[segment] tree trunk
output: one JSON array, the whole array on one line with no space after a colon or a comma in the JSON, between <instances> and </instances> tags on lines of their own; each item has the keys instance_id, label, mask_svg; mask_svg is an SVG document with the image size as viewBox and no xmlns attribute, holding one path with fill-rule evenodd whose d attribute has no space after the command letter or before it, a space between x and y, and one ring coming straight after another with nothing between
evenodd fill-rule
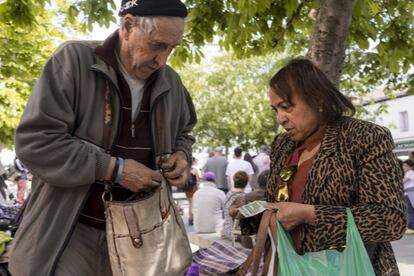
<instances>
[{"instance_id":1,"label":"tree trunk","mask_svg":"<svg viewBox=\"0 0 414 276\"><path fill-rule=\"evenodd\" d=\"M307 57L309 58L323 71L337 88L339 84L340 74L345 56L345 51L347 47L347 40L352 17L352 12L355 0L321 0L320 9L317 16L310 41L310 45Z\"/></svg>"}]
</instances>

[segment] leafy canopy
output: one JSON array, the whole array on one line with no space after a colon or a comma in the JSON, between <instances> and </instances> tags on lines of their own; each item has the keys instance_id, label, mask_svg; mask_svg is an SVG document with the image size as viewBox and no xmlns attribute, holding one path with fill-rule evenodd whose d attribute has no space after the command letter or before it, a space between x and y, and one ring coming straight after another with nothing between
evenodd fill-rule
<instances>
[{"instance_id":1,"label":"leafy canopy","mask_svg":"<svg viewBox=\"0 0 414 276\"><path fill-rule=\"evenodd\" d=\"M210 75L205 78L197 78L188 73L184 80L194 94L195 101L198 106L200 121L197 130L200 136L213 137L218 135L223 138L224 143L255 144L254 140L244 141L239 131L242 129L234 110L242 111L252 118L239 118L250 126L264 124L256 119L252 110L260 108L254 105L254 100L262 102L263 98L254 99L263 91L255 81L268 75L258 75L249 68L249 62L256 65L254 56L265 63L273 64L265 58L271 56L276 61L281 56L291 56L304 55L309 47L311 30L315 22L315 14L323 0L291 0L287 1L257 0L209 0L207 5L205 0L185 0L190 11L184 45L175 51L172 64L182 64L190 68L188 63L200 61L203 54L200 48L216 39L222 48L231 52L238 58L250 58L246 60L218 61L223 67L214 71L214 76ZM62 31L87 32L92 30L94 22L103 27L116 21L115 2L94 0L2 0L0 6L0 139L10 145L12 141L12 135L24 103L43 65L57 43L64 37ZM341 90L356 98L380 85L384 85L388 93L392 95L392 91L405 90L414 93L414 77L412 65L414 60L414 2L403 0L356 0L352 15L346 58L342 71ZM230 141L230 134L226 134L222 123L207 123L208 115L219 106L223 106L223 114L228 115L230 119L222 118L224 124L236 141ZM250 129L244 129L246 135L255 139L259 136ZM247 75L237 70L238 66L242 70L253 74ZM228 93L235 98L230 100L225 97ZM233 64L234 68L226 67L226 63ZM249 83L249 76L257 78ZM250 109L243 109L243 104L247 105ZM198 87L203 82L204 90ZM261 138L260 144L268 138ZM240 77L229 76L234 73ZM238 82L246 77L242 84Z\"/></svg>"}]
</instances>

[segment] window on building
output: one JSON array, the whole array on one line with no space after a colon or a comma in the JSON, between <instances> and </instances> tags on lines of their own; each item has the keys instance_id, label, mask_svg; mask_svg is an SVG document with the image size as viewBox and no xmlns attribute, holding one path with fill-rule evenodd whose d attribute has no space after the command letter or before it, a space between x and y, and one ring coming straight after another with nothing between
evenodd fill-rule
<instances>
[{"instance_id":1,"label":"window on building","mask_svg":"<svg viewBox=\"0 0 414 276\"><path fill-rule=\"evenodd\" d=\"M406 111L401 111L403 112L399 112L399 127L401 132L405 132L409 130L408 112Z\"/></svg>"}]
</instances>

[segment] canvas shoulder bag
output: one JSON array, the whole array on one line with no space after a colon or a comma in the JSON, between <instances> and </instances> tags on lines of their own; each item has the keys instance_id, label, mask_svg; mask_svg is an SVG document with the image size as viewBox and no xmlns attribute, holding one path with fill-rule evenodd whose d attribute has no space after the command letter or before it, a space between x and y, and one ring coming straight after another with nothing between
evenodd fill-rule
<instances>
[{"instance_id":1,"label":"canvas shoulder bag","mask_svg":"<svg viewBox=\"0 0 414 276\"><path fill-rule=\"evenodd\" d=\"M111 196L112 182L105 181L105 191L102 197L105 205L107 245L113 276L122 276L183 275L192 262L191 250L184 225L174 202L171 189L164 178L161 184L154 193L147 197L128 201L114 201ZM111 107L109 99L109 89L108 84L105 96L104 132L105 142L105 147L109 153L111 115Z\"/></svg>"}]
</instances>

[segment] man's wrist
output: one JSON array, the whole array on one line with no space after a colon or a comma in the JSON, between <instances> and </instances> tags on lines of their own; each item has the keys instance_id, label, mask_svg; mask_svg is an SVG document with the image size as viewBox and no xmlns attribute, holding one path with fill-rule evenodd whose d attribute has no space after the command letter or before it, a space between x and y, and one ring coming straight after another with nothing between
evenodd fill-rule
<instances>
[{"instance_id":1,"label":"man's wrist","mask_svg":"<svg viewBox=\"0 0 414 276\"><path fill-rule=\"evenodd\" d=\"M124 159L120 158L116 158L116 163L111 177L111 181L114 183L120 183L123 169L124 167Z\"/></svg>"},{"instance_id":2,"label":"man's wrist","mask_svg":"<svg viewBox=\"0 0 414 276\"><path fill-rule=\"evenodd\" d=\"M108 165L107 170L105 177L104 181L105 180L111 180L111 177L113 173L116 163L116 157L111 157Z\"/></svg>"},{"instance_id":3,"label":"man's wrist","mask_svg":"<svg viewBox=\"0 0 414 276\"><path fill-rule=\"evenodd\" d=\"M186 160L188 164L189 162L190 164L190 159L188 159L188 157L186 153L182 150L176 150L178 151L174 152L174 154L179 155L183 158L182 159Z\"/></svg>"}]
</instances>

